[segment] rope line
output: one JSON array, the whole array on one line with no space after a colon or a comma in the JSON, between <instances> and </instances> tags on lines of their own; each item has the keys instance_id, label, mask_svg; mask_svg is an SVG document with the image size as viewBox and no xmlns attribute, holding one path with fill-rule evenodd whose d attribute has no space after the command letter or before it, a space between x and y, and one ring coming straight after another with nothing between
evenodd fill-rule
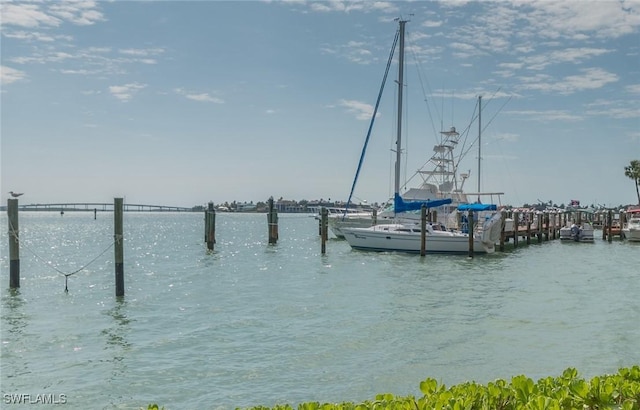
<instances>
[{"instance_id":1,"label":"rope line","mask_svg":"<svg viewBox=\"0 0 640 410\"><path fill-rule=\"evenodd\" d=\"M117 243L121 241L123 237L122 235L114 235L114 239L103 251L90 261L84 265L72 272L67 273L59 269L50 262L45 262L43 258L40 256L32 249L23 242L21 240L11 221L9 221L10 229L9 234L15 238L22 246L35 256L36 259L41 262L46 266L49 267L65 277L65 292L68 292L67 282L69 277L76 274L85 269L97 260L102 256Z\"/></svg>"}]
</instances>

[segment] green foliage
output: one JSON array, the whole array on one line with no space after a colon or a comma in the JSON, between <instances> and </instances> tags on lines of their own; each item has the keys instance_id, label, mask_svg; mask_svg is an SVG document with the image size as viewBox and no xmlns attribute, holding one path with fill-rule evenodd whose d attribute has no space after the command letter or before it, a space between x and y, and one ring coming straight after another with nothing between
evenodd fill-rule
<instances>
[{"instance_id":1,"label":"green foliage","mask_svg":"<svg viewBox=\"0 0 640 410\"><path fill-rule=\"evenodd\" d=\"M597 376L589 380L582 379L575 368L568 368L559 377L547 377L534 382L531 378L521 375L512 377L511 382L499 379L484 385L473 382L467 382L447 388L430 377L419 384L422 397L401 397L388 393L376 395L374 400L360 403L329 403L309 402L298 405L297 410L521 410L594 410L599 409L640 410L640 366L619 369L618 374ZM262 406L254 407L247 410L294 410L290 405L277 405L271 408ZM147 410L159 410L157 405L150 405Z\"/></svg>"},{"instance_id":2,"label":"green foliage","mask_svg":"<svg viewBox=\"0 0 640 410\"><path fill-rule=\"evenodd\" d=\"M625 167L625 176L635 181L636 192L638 199L638 203L640 206L640 160L632 160L629 166Z\"/></svg>"}]
</instances>

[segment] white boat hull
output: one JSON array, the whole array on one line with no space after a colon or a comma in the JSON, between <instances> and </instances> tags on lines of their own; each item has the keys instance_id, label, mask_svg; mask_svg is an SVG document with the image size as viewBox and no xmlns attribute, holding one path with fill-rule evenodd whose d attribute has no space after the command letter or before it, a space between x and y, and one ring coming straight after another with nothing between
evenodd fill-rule
<instances>
[{"instance_id":1,"label":"white boat hull","mask_svg":"<svg viewBox=\"0 0 640 410\"><path fill-rule=\"evenodd\" d=\"M328 225L334 235L338 238L344 238L343 229L352 228L367 228L372 226L374 221L371 213L366 214L347 214L346 216L340 215L330 215L328 219ZM384 224L393 222L392 220L378 219L376 224Z\"/></svg>"},{"instance_id":2,"label":"white boat hull","mask_svg":"<svg viewBox=\"0 0 640 410\"><path fill-rule=\"evenodd\" d=\"M560 240L563 241L586 242L594 242L594 230L591 224L587 223L584 223L580 226L575 225L562 227L560 230Z\"/></svg>"},{"instance_id":3,"label":"white boat hull","mask_svg":"<svg viewBox=\"0 0 640 410\"><path fill-rule=\"evenodd\" d=\"M409 224L387 224L364 228L344 228L343 232L347 241L353 249L372 251L382 251L419 253L421 249L421 225ZM438 230L434 230L429 225L425 237L425 252L430 253L452 253L465 254L469 252L469 235L464 233ZM495 253L496 232L499 236L499 230L495 228L500 226L500 214L485 223L483 235L477 234L473 240L473 253Z\"/></svg>"},{"instance_id":4,"label":"white boat hull","mask_svg":"<svg viewBox=\"0 0 640 410\"><path fill-rule=\"evenodd\" d=\"M640 229L631 230L629 229L623 229L624 238L630 241L639 242L640 242Z\"/></svg>"},{"instance_id":5,"label":"white boat hull","mask_svg":"<svg viewBox=\"0 0 640 410\"><path fill-rule=\"evenodd\" d=\"M372 251L383 251L417 253L421 251L421 236L420 229L417 225L414 230L402 231L396 229L400 226L393 224L379 225L369 228L348 228L343 230L346 239L353 249ZM425 250L429 253L469 253L469 237L467 234L447 232L451 235L439 235L428 232L425 236ZM495 253L495 245L491 243L485 243L474 237L474 253ZM406 229L406 225L401 225L402 229Z\"/></svg>"},{"instance_id":6,"label":"white boat hull","mask_svg":"<svg viewBox=\"0 0 640 410\"><path fill-rule=\"evenodd\" d=\"M640 242L640 218L634 217L629 220L625 225L622 230L625 239L636 242Z\"/></svg>"}]
</instances>

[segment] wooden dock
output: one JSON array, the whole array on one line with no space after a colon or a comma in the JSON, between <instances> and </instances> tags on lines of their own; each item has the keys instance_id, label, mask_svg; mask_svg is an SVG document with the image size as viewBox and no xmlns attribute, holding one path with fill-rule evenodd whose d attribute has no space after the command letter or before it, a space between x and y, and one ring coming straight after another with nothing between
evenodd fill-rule
<instances>
[{"instance_id":1,"label":"wooden dock","mask_svg":"<svg viewBox=\"0 0 640 410\"><path fill-rule=\"evenodd\" d=\"M560 230L568 221L568 213L521 211L509 211L503 210L501 222L502 226L498 250L504 251L506 242L512 242L514 247L518 246L521 240L530 245L532 238L536 239L538 243L560 238Z\"/></svg>"}]
</instances>

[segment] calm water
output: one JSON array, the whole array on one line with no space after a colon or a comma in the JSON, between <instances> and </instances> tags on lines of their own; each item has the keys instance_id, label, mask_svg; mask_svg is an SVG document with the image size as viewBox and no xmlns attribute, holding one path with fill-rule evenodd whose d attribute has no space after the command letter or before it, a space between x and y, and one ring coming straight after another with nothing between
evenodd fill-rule
<instances>
[{"instance_id":1,"label":"calm water","mask_svg":"<svg viewBox=\"0 0 640 410\"><path fill-rule=\"evenodd\" d=\"M139 408L155 401L169 409L235 408L280 403L362 401L384 392L402 395L419 395L419 382L430 376L448 385L470 380L483 383L520 374L536 378L559 375L566 367L576 367L585 378L640 363L640 244L602 241L598 231L595 244L547 242L473 259L464 256L381 254L352 251L345 241L330 240L325 257L321 255L316 221L310 215L280 215L278 245L268 246L266 215L218 214L215 253L205 252L203 214L125 214L125 298L115 298L111 213L66 213L20 213L21 254L21 287L17 293L9 290L8 238L1 239L1 408L21 407L7 405L5 394L65 394L68 408ZM74 272L107 249L106 253L69 280L66 294L63 272ZM6 213L0 222L7 227Z\"/></svg>"}]
</instances>

